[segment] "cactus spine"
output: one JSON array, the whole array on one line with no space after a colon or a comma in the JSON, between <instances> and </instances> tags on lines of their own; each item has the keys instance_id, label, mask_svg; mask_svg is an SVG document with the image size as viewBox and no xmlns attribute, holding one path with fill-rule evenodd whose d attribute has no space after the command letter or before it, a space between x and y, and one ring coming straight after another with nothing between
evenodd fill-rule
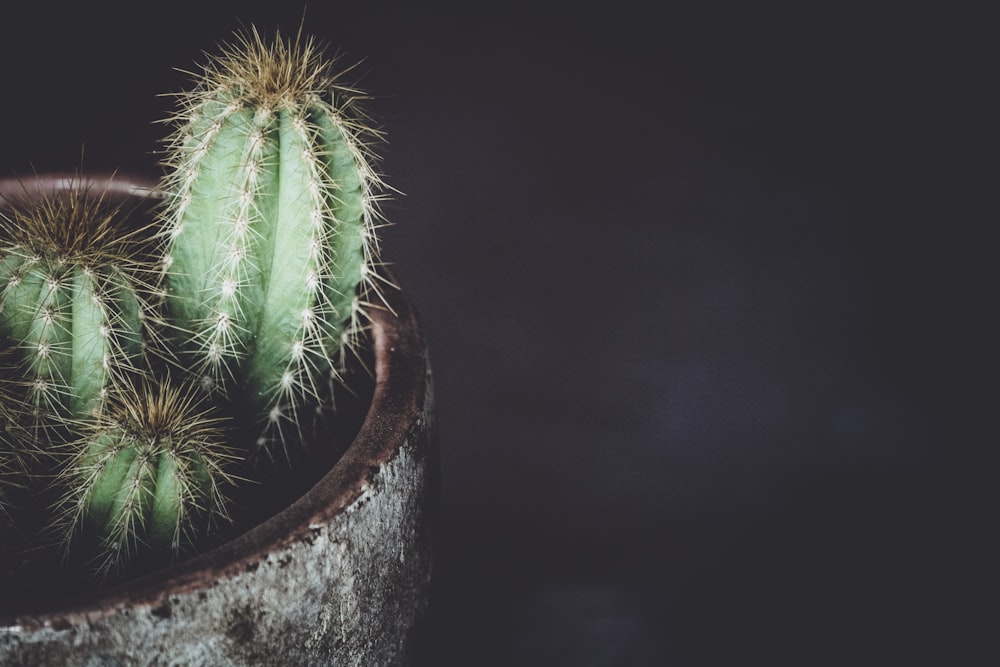
<instances>
[{"instance_id":1,"label":"cactus spine","mask_svg":"<svg viewBox=\"0 0 1000 667\"><path fill-rule=\"evenodd\" d=\"M149 286L143 264L148 246L144 229L127 230L121 208L105 205L103 194L93 195L80 181L61 194L49 196L34 206L12 205L7 213L0 215L0 336L8 337L17 350L21 381L25 385L29 428L36 443L56 441L63 437L67 424L99 413L106 393L118 377L142 367L144 323L149 309L142 291Z\"/></svg>"},{"instance_id":2,"label":"cactus spine","mask_svg":"<svg viewBox=\"0 0 1000 667\"><path fill-rule=\"evenodd\" d=\"M181 110L174 120L178 127L168 142L168 201L167 310L185 337L182 345L189 363L197 369L202 385L248 407L255 420L256 448L250 457L290 455L288 443L307 439L298 424L308 422L328 395L330 382L337 377L365 322L364 310L377 290L377 192L381 186L367 142L375 136L354 107L358 92L340 85L331 62L312 39L264 41L254 28L209 60L192 91L179 95Z\"/></svg>"},{"instance_id":3,"label":"cactus spine","mask_svg":"<svg viewBox=\"0 0 1000 667\"><path fill-rule=\"evenodd\" d=\"M138 386L117 388L108 397L105 410L84 428L79 442L73 443L74 454L59 475L58 482L68 490L63 498L60 524L68 547L75 537L90 545L86 550L94 552L98 573L107 574L124 569L143 545L155 557L179 553L186 546L196 543L201 533L210 528L217 519L227 517L221 486L232 481L225 469L233 458L226 443L221 421L197 401L193 390L175 385L168 380L161 384L143 380Z\"/></svg>"}]
</instances>

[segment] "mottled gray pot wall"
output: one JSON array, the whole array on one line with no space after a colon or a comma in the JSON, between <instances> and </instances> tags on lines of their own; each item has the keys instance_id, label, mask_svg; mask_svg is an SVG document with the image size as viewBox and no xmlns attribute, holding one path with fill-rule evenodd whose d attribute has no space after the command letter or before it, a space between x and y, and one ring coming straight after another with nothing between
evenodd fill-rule
<instances>
[{"instance_id":1,"label":"mottled gray pot wall","mask_svg":"<svg viewBox=\"0 0 1000 667\"><path fill-rule=\"evenodd\" d=\"M380 310L374 318L376 385L371 408L354 443L328 474L291 507L222 547L163 572L134 581L91 599L52 602L42 609L0 617L0 664L21 665L366 665L411 664L427 617L431 570L429 501L434 480L433 395L422 335L412 307L401 293L390 294L394 315Z\"/></svg>"}]
</instances>

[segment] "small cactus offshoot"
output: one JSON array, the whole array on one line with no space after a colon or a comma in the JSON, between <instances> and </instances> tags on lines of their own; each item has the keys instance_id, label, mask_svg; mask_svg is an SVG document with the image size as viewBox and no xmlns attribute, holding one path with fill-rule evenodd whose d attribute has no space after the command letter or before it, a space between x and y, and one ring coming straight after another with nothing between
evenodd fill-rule
<instances>
[{"instance_id":1,"label":"small cactus offshoot","mask_svg":"<svg viewBox=\"0 0 1000 667\"><path fill-rule=\"evenodd\" d=\"M233 481L227 469L236 458L227 442L222 420L196 398L195 391L166 382L143 381L138 387L123 386L110 392L105 410L96 418L81 426L81 438L70 447L75 452L58 475L57 483L67 490L61 503L60 524L68 547L82 543L101 575L122 571L137 554L174 555L203 538L219 520L228 518L223 487Z\"/></svg>"},{"instance_id":2,"label":"small cactus offshoot","mask_svg":"<svg viewBox=\"0 0 1000 667\"><path fill-rule=\"evenodd\" d=\"M355 106L362 93L344 85L316 41L300 37L267 43L254 28L207 62L192 91L179 95L181 109L174 120L178 128L168 142L167 219L167 312L182 335L183 358L200 373L202 384L242 407L254 422L252 459L291 457L290 448L309 439L299 424L310 423L339 375L366 322L365 308L371 306L378 289L377 202L382 185L373 167L371 144L378 136Z\"/></svg>"}]
</instances>

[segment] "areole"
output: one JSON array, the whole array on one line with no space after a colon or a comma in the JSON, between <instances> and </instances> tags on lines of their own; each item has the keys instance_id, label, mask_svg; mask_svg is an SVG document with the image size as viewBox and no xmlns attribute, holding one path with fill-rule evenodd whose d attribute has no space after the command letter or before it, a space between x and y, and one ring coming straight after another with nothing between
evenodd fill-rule
<instances>
[{"instance_id":1,"label":"areole","mask_svg":"<svg viewBox=\"0 0 1000 667\"><path fill-rule=\"evenodd\" d=\"M0 663L24 665L180 665L329 664L344 665L409 664L415 659L428 618L431 566L431 510L436 474L432 384L422 333L413 306L401 291L386 290L386 308L373 311L371 327L375 381L372 402L352 444L320 481L284 510L216 549L173 566L89 596L28 601L0 599ZM80 178L64 174L0 181L0 210L6 200L50 194L80 184ZM154 182L122 176L83 178L83 183L97 191L139 203L157 197Z\"/></svg>"}]
</instances>

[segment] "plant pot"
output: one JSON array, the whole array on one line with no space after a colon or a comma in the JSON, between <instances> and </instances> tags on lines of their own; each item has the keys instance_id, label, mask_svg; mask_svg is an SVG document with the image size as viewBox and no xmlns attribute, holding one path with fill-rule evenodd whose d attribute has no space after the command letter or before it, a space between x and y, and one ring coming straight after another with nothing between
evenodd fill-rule
<instances>
[{"instance_id":1,"label":"plant pot","mask_svg":"<svg viewBox=\"0 0 1000 667\"><path fill-rule=\"evenodd\" d=\"M376 309L372 318L374 385L370 406L351 445L318 482L280 512L217 548L173 566L97 592L32 600L9 600L0 592L0 665L385 665L414 663L428 626L431 565L430 537L436 472L432 385L421 329L411 303L401 291L385 290L390 310ZM92 188L140 205L155 203L156 193L151 181L119 176L86 179ZM71 187L76 177L40 176L29 179L0 181L0 209L5 199L30 197Z\"/></svg>"}]
</instances>

